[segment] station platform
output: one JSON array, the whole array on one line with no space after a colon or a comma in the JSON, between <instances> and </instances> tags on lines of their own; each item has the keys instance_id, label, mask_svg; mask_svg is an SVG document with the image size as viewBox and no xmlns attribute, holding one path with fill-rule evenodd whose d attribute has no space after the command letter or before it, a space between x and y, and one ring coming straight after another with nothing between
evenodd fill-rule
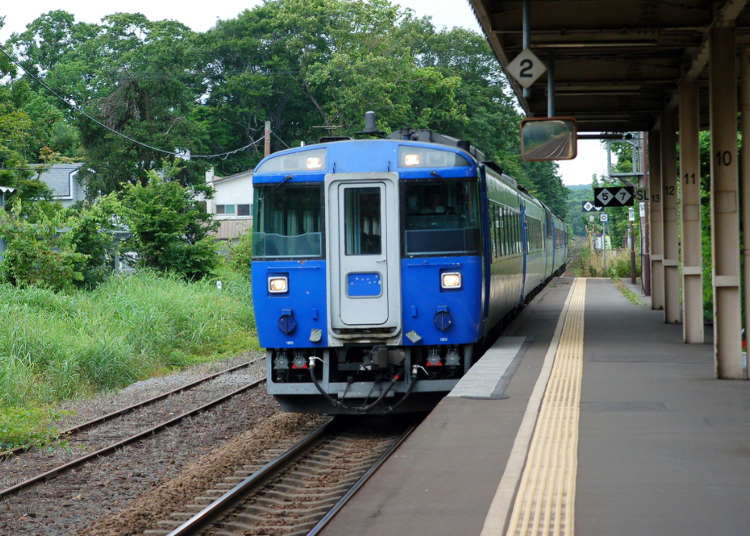
<instances>
[{"instance_id":1,"label":"station platform","mask_svg":"<svg viewBox=\"0 0 750 536\"><path fill-rule=\"evenodd\" d=\"M604 536L621 535L750 535L750 382L715 380L710 326L706 330L706 344L684 345L681 325L665 325L663 311L652 311L646 297L641 305L629 301L610 279L556 278L540 292L450 395L445 397L402 446L322 532L326 535L553 535Z\"/></svg>"}]
</instances>

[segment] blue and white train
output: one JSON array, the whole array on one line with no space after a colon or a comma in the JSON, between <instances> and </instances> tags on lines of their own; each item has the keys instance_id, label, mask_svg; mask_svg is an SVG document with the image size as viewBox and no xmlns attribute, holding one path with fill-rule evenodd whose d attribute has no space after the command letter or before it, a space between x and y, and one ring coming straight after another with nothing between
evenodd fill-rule
<instances>
[{"instance_id":1,"label":"blue and white train","mask_svg":"<svg viewBox=\"0 0 750 536\"><path fill-rule=\"evenodd\" d=\"M254 170L254 209L252 287L259 344L267 349L267 389L287 410L335 413L378 413L423 409L450 390L473 363L496 326L552 276L563 269L567 258L567 233L563 221L466 142L429 131L405 129L393 133L389 138L364 140L341 139L278 152L263 159Z\"/></svg>"}]
</instances>

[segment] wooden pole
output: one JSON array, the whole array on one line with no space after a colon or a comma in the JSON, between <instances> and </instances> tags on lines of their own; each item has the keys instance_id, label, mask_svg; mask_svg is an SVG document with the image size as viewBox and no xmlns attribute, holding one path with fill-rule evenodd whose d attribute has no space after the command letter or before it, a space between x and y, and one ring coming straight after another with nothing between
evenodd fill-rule
<instances>
[{"instance_id":1,"label":"wooden pole","mask_svg":"<svg viewBox=\"0 0 750 536\"><path fill-rule=\"evenodd\" d=\"M267 156L271 154L271 121L265 121L264 140L264 155Z\"/></svg>"}]
</instances>

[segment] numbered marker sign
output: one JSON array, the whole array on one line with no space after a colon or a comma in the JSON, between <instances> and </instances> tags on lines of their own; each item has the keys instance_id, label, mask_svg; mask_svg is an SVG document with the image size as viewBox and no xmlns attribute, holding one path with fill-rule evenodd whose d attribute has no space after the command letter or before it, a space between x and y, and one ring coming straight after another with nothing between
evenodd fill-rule
<instances>
[{"instance_id":1,"label":"numbered marker sign","mask_svg":"<svg viewBox=\"0 0 750 536\"><path fill-rule=\"evenodd\" d=\"M523 88L529 88L547 69L543 62L529 49L524 49L519 55L514 58L512 62L508 65L507 70L512 77L516 79Z\"/></svg>"},{"instance_id":2,"label":"numbered marker sign","mask_svg":"<svg viewBox=\"0 0 750 536\"><path fill-rule=\"evenodd\" d=\"M603 207L611 207L632 206L634 199L634 192L632 187L606 187L604 188L594 188L595 205Z\"/></svg>"},{"instance_id":3,"label":"numbered marker sign","mask_svg":"<svg viewBox=\"0 0 750 536\"><path fill-rule=\"evenodd\" d=\"M582 211L585 212L599 212L605 209L603 208L605 207L598 206L597 207L593 201L583 201L582 204Z\"/></svg>"}]
</instances>

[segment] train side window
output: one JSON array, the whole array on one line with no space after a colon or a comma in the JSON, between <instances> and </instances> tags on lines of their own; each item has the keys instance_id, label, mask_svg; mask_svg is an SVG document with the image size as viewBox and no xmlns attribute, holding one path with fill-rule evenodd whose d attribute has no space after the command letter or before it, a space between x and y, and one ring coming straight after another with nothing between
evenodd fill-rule
<instances>
[{"instance_id":1,"label":"train side window","mask_svg":"<svg viewBox=\"0 0 750 536\"><path fill-rule=\"evenodd\" d=\"M503 253L504 257L509 255L509 249L508 234L509 230L508 225L508 213L507 208L503 206L501 208L502 230L502 234L501 238Z\"/></svg>"},{"instance_id":2,"label":"train side window","mask_svg":"<svg viewBox=\"0 0 750 536\"><path fill-rule=\"evenodd\" d=\"M492 209L492 202L490 201L487 211L487 218L489 219L490 237L489 236L490 244L490 255L494 260L495 256L495 226L494 215Z\"/></svg>"},{"instance_id":3,"label":"train side window","mask_svg":"<svg viewBox=\"0 0 750 536\"><path fill-rule=\"evenodd\" d=\"M366 187L364 188L346 188L345 193L345 255L376 255L381 254L382 250L380 210L381 206L381 193L378 187Z\"/></svg>"},{"instance_id":4,"label":"train side window","mask_svg":"<svg viewBox=\"0 0 750 536\"><path fill-rule=\"evenodd\" d=\"M496 232L497 254L499 258L503 255L502 250L502 223L500 213L501 210L499 206L495 205L493 208L494 215L496 222Z\"/></svg>"},{"instance_id":5,"label":"train side window","mask_svg":"<svg viewBox=\"0 0 750 536\"><path fill-rule=\"evenodd\" d=\"M495 207L491 202L489 208L490 223L491 227L490 238L492 246L492 258L494 259L498 257L498 247L497 236L498 232L497 225L497 221Z\"/></svg>"},{"instance_id":6,"label":"train side window","mask_svg":"<svg viewBox=\"0 0 750 536\"><path fill-rule=\"evenodd\" d=\"M503 237L505 254L506 256L510 255L510 244L509 235L510 231L509 218L509 210L505 207L503 207L503 219L504 233Z\"/></svg>"}]
</instances>

